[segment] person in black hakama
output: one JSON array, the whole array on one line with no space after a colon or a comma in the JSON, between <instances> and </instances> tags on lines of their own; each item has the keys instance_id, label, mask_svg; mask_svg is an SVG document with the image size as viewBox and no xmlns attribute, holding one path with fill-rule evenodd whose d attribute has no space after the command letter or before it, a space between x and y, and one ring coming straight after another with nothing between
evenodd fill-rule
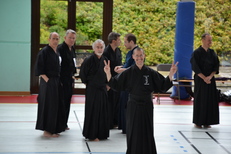
<instances>
[{"instance_id":1,"label":"person in black hakama","mask_svg":"<svg viewBox=\"0 0 231 154\"><path fill-rule=\"evenodd\" d=\"M36 125L36 129L44 131L43 135L47 137L58 137L60 132L65 131L65 112L62 95L61 88L60 77L59 79L60 73L60 67L61 59L59 55L56 50L59 41L59 37L58 33L54 32L50 34L49 41L49 45L45 46L38 54L35 67L35 72L36 76L40 76L40 86L39 93L37 98L38 104L38 108Z\"/></svg>"},{"instance_id":2,"label":"person in black hakama","mask_svg":"<svg viewBox=\"0 0 231 154\"><path fill-rule=\"evenodd\" d=\"M137 40L136 36L133 34L129 33L125 35L124 40L124 47L125 45L126 49L129 49L128 53L126 55L126 59L124 65L120 66L116 66L115 68L115 72L117 73L121 73L122 72L128 68L135 64L135 62L133 58L132 57L133 51L139 46L136 44ZM119 105L119 116L118 125L118 129L121 129L123 134L126 134L126 108L129 94L127 90L120 92Z\"/></svg>"},{"instance_id":3,"label":"person in black hakama","mask_svg":"<svg viewBox=\"0 0 231 154\"><path fill-rule=\"evenodd\" d=\"M122 65L122 59L121 50L117 47L119 47L121 42L120 37L121 36L120 34L115 32L111 32L108 36L108 40L109 44L108 45L104 50L103 56L104 55L110 62L111 72L112 76L118 75L117 74L114 70L115 67L118 66ZM119 99L120 95L119 92L115 91L116 90L109 89L108 92L109 105L108 103L109 111L109 125L110 129L112 129L118 126L119 110Z\"/></svg>"},{"instance_id":4,"label":"person in black hakama","mask_svg":"<svg viewBox=\"0 0 231 154\"><path fill-rule=\"evenodd\" d=\"M109 126L108 101L106 84L107 82L106 75L104 71L104 60L107 59L103 56L102 56L105 46L104 42L99 39L94 42L92 46L93 46L94 53L90 56L84 59L84 61L81 66L80 71L80 76L82 83L86 84L85 101L85 113L83 131L82 133L85 138L91 140L97 141L101 140L106 139L109 137Z\"/></svg>"},{"instance_id":5,"label":"person in black hakama","mask_svg":"<svg viewBox=\"0 0 231 154\"><path fill-rule=\"evenodd\" d=\"M193 52L192 56L190 61L192 66L192 70L195 72L194 77L194 85L195 83L194 91L194 95L193 118L193 122L197 128L202 128L203 125L206 128L211 128L211 126L209 125L219 124L219 100L217 92L216 84L214 75L219 73L219 60L214 50L210 49L212 42L212 38L210 34L206 33L202 35L202 46L201 46Z\"/></svg>"},{"instance_id":6,"label":"person in black hakama","mask_svg":"<svg viewBox=\"0 0 231 154\"><path fill-rule=\"evenodd\" d=\"M107 64L106 60L104 70L107 75L108 85L112 88L120 90L128 89L129 94L129 98L127 104L127 112L126 116L127 120L126 124L127 128L127 150L126 154L157 154L154 138L153 113L153 92L166 92L172 85L172 76L176 73L177 69L177 63L172 65L169 75L166 78L162 75L156 71L144 65L144 61L145 55L143 49L139 48L136 48L132 56L136 64L119 74L115 77L111 77L110 70L110 60Z\"/></svg>"},{"instance_id":7,"label":"person in black hakama","mask_svg":"<svg viewBox=\"0 0 231 154\"><path fill-rule=\"evenodd\" d=\"M59 45L57 49L60 54L61 58L62 58L61 67L60 77L62 85L63 85L63 92L64 102L66 110L66 130L67 130L71 129L68 126L68 119L69 117L71 100L73 92L74 82L74 75L76 72L76 58L74 45L76 38L76 33L74 30L70 29L69 28L66 32L64 39L65 39L63 43Z\"/></svg>"}]
</instances>

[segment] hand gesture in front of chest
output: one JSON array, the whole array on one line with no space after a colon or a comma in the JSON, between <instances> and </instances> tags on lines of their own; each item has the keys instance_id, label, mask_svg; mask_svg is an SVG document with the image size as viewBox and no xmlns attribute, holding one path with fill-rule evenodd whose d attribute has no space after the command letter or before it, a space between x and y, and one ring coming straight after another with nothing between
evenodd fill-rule
<instances>
[{"instance_id":1,"label":"hand gesture in front of chest","mask_svg":"<svg viewBox=\"0 0 231 154\"><path fill-rule=\"evenodd\" d=\"M107 76L107 77L108 82L111 78L110 66L110 62L109 59L107 63L105 59L104 61L104 65L105 64L104 68L104 72L105 72Z\"/></svg>"}]
</instances>

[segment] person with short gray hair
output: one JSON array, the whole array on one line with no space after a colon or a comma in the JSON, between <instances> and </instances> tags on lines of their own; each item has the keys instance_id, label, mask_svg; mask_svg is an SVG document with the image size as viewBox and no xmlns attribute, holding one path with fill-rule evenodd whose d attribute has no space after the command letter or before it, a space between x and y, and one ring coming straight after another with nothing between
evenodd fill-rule
<instances>
[{"instance_id":1,"label":"person with short gray hair","mask_svg":"<svg viewBox=\"0 0 231 154\"><path fill-rule=\"evenodd\" d=\"M66 130L67 130L71 129L68 127L68 121L70 109L71 100L73 92L74 84L74 75L77 71L76 70L76 57L74 45L76 40L76 33L74 30L70 29L68 29L64 37L64 42L58 46L58 52L59 52L62 59L61 65L61 69L60 78L63 85L63 92L64 100L66 111Z\"/></svg>"},{"instance_id":2,"label":"person with short gray hair","mask_svg":"<svg viewBox=\"0 0 231 154\"><path fill-rule=\"evenodd\" d=\"M105 44L103 40L99 39L97 39L94 43L93 41L92 48L95 52L96 47L97 49L97 44L101 44L104 50L105 46Z\"/></svg>"},{"instance_id":3,"label":"person with short gray hair","mask_svg":"<svg viewBox=\"0 0 231 154\"><path fill-rule=\"evenodd\" d=\"M87 85L86 86L85 97L85 113L83 131L82 133L85 138L89 140L94 141L104 140L108 138L109 136L109 129L108 106L108 101L106 83L107 85L106 75L103 68L104 68L104 60L108 60L103 56L103 52L105 47L104 41L100 39L98 39L93 43L92 47L94 51L94 53L88 57L84 59L83 64L82 62L79 75L83 84Z\"/></svg>"},{"instance_id":4,"label":"person with short gray hair","mask_svg":"<svg viewBox=\"0 0 231 154\"><path fill-rule=\"evenodd\" d=\"M69 28L66 32L65 36L68 36L70 32L71 33L76 35L76 32L74 30L70 29Z\"/></svg>"}]
</instances>

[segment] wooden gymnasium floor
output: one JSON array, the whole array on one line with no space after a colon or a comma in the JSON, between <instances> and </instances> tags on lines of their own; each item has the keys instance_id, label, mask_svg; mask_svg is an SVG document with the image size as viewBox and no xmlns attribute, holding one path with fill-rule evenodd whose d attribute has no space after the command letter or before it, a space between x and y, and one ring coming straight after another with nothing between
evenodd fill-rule
<instances>
[{"instance_id":1,"label":"wooden gymnasium floor","mask_svg":"<svg viewBox=\"0 0 231 154\"><path fill-rule=\"evenodd\" d=\"M126 135L121 134L121 130L115 129L111 130L109 139L104 141L94 142L85 141L84 137L82 135L82 131L84 115L84 103L85 97L82 95L73 95L69 121L70 130L63 132L59 138L46 138L42 136L42 132L34 129L35 125L37 112L37 104L36 99L37 95L32 95L30 96L0 96L0 154L125 154L126 148ZM167 97L161 97L161 102L159 105L154 98L154 130L155 138L158 154L231 154L231 105L226 103L220 103L220 124L212 126L210 129L198 129L193 127L192 120L192 101L174 101Z\"/></svg>"}]
</instances>

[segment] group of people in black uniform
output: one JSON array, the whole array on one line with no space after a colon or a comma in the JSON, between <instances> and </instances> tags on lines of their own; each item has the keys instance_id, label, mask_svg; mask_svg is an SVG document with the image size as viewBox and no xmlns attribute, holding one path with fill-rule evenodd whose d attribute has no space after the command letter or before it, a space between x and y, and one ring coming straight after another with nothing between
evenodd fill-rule
<instances>
[{"instance_id":1,"label":"group of people in black uniform","mask_svg":"<svg viewBox=\"0 0 231 154\"><path fill-rule=\"evenodd\" d=\"M126 134L127 142L127 154L153 154L157 153L154 137L153 112L153 92L165 92L172 87L172 76L176 73L178 62L173 63L168 76L165 77L156 71L144 65L145 55L145 51L137 45L137 41L135 35L128 33L124 38L124 46L129 50L126 56L125 62L122 66L122 54L119 48L121 43L120 34L112 31L108 36L108 40L109 44L105 47L104 41L100 39L96 40L92 46L93 52L89 57L85 58L80 68L79 76L81 80L86 86L86 91L84 124L82 133L85 138L91 141L96 141L108 139L110 129L116 128L121 129L123 134ZM76 71L75 64L76 66L74 50L73 46L76 38L76 33L72 30L68 30L65 37L65 41L62 44L58 45L59 36L56 32L50 33L49 44L39 52L36 64L36 75L40 76L40 91L38 97L38 116L36 125L36 129L44 130L44 136L51 137L58 137L61 132L69 129L67 123L70 107L70 102L72 94L73 82L73 76ZM211 47L211 38L210 34L206 33L202 35L202 45L193 53L191 58L192 68L195 73L195 88L194 101L193 122L197 128L210 128L210 125L219 123L219 113L218 102L215 95L211 98L214 88L216 88L214 74L218 73L219 65L219 61L214 51L208 47Z\"/></svg>"},{"instance_id":2,"label":"group of people in black uniform","mask_svg":"<svg viewBox=\"0 0 231 154\"><path fill-rule=\"evenodd\" d=\"M38 109L37 116L36 129L44 131L44 136L49 137L58 137L60 133L66 130L70 130L67 124L69 115L74 79L73 77L76 72L76 59L74 46L76 38L76 33L74 30L68 29L64 38L65 41L61 44L59 44L60 37L58 33L54 32L50 33L49 40L49 44L44 47L38 54L35 66L35 75L40 77L40 85L39 94L37 99L38 103Z\"/></svg>"}]
</instances>

